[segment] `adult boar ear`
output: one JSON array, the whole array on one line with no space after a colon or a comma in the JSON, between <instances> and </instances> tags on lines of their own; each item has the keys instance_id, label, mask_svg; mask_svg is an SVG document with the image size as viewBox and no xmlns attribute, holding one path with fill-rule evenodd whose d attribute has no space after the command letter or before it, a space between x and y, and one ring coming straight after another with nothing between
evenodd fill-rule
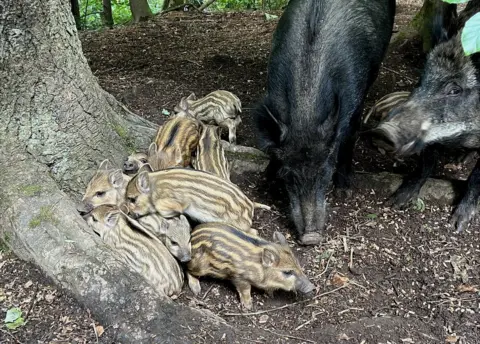
<instances>
[{"instance_id":1,"label":"adult boar ear","mask_svg":"<svg viewBox=\"0 0 480 344\"><path fill-rule=\"evenodd\" d=\"M137 181L137 187L140 192L144 194L148 193L150 192L150 188L148 172L144 171L138 174Z\"/></svg>"},{"instance_id":2,"label":"adult boar ear","mask_svg":"<svg viewBox=\"0 0 480 344\"><path fill-rule=\"evenodd\" d=\"M266 105L263 105L266 111L271 118L277 125L280 131L280 142L283 142L285 139L287 135L288 129L286 125L281 121L274 116L271 112Z\"/></svg>"},{"instance_id":3,"label":"adult boar ear","mask_svg":"<svg viewBox=\"0 0 480 344\"><path fill-rule=\"evenodd\" d=\"M449 36L448 31L445 26L444 14L443 13L438 13L434 16L432 25L431 38L431 49L440 43L447 41L450 37ZM441 11L442 6L440 6L440 7L441 8L437 9L437 12Z\"/></svg>"},{"instance_id":4,"label":"adult boar ear","mask_svg":"<svg viewBox=\"0 0 480 344\"><path fill-rule=\"evenodd\" d=\"M262 253L262 265L265 267L270 267L274 266L278 264L279 258L277 254L273 251L267 248L265 248Z\"/></svg>"}]
</instances>

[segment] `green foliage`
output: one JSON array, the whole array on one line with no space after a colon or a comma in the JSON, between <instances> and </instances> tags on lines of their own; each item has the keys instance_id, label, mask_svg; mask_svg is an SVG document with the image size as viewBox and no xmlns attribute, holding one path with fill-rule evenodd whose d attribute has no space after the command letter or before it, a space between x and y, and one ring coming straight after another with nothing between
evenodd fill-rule
<instances>
[{"instance_id":1,"label":"green foliage","mask_svg":"<svg viewBox=\"0 0 480 344\"><path fill-rule=\"evenodd\" d=\"M480 52L480 13L477 13L468 20L465 24L461 37L462 45L465 55L468 56ZM445 2L452 4L457 4L466 3L471 0L442 0Z\"/></svg>"},{"instance_id":2,"label":"green foliage","mask_svg":"<svg viewBox=\"0 0 480 344\"><path fill-rule=\"evenodd\" d=\"M469 19L466 23L461 35L462 45L466 56L473 54L480 52L480 13L477 13Z\"/></svg>"},{"instance_id":3,"label":"green foliage","mask_svg":"<svg viewBox=\"0 0 480 344\"><path fill-rule=\"evenodd\" d=\"M4 321L8 329L13 330L25 324L24 318L22 316L22 311L18 308L12 308L7 311L6 316Z\"/></svg>"},{"instance_id":4,"label":"green foliage","mask_svg":"<svg viewBox=\"0 0 480 344\"><path fill-rule=\"evenodd\" d=\"M53 224L57 224L58 220L54 217L53 212L53 208L50 206L42 206L40 209L40 213L31 219L29 223L29 227L32 228L38 227L41 223L48 222Z\"/></svg>"},{"instance_id":5,"label":"green foliage","mask_svg":"<svg viewBox=\"0 0 480 344\"><path fill-rule=\"evenodd\" d=\"M413 200L413 209L417 211L421 212L425 211L426 207L424 202L421 198L417 198L414 202Z\"/></svg>"},{"instance_id":6,"label":"green foliage","mask_svg":"<svg viewBox=\"0 0 480 344\"><path fill-rule=\"evenodd\" d=\"M260 9L271 10L279 10L288 3L288 0L218 0L210 7L213 9L222 11L223 10L238 10L255 9L262 10Z\"/></svg>"},{"instance_id":7,"label":"green foliage","mask_svg":"<svg viewBox=\"0 0 480 344\"><path fill-rule=\"evenodd\" d=\"M20 188L20 192L29 197L36 196L40 194L42 190L42 187L39 185L25 185L21 187Z\"/></svg>"}]
</instances>

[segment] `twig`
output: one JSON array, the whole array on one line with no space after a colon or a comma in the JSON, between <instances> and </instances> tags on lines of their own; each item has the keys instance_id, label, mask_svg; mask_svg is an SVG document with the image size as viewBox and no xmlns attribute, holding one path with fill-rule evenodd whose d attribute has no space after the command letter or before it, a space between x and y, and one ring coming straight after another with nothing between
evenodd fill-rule
<instances>
[{"instance_id":1,"label":"twig","mask_svg":"<svg viewBox=\"0 0 480 344\"><path fill-rule=\"evenodd\" d=\"M352 246L350 252L350 257L349 268L352 269L353 265L353 255L354 249Z\"/></svg>"},{"instance_id":2,"label":"twig","mask_svg":"<svg viewBox=\"0 0 480 344\"><path fill-rule=\"evenodd\" d=\"M361 308L357 308L353 307L352 308L348 308L342 311L338 312L338 315L341 315L352 310L362 311L365 309Z\"/></svg>"},{"instance_id":3,"label":"twig","mask_svg":"<svg viewBox=\"0 0 480 344\"><path fill-rule=\"evenodd\" d=\"M98 344L99 342L98 334L96 328L95 323L92 323L92 324L96 338L96 343Z\"/></svg>"},{"instance_id":4,"label":"twig","mask_svg":"<svg viewBox=\"0 0 480 344\"><path fill-rule=\"evenodd\" d=\"M382 66L382 68L388 71L398 75L412 82L415 82L415 80L397 71L396 71L384 66Z\"/></svg>"},{"instance_id":5,"label":"twig","mask_svg":"<svg viewBox=\"0 0 480 344\"><path fill-rule=\"evenodd\" d=\"M240 337L240 339L250 342L256 343L260 343L263 344L264 342L262 341L249 339L247 338Z\"/></svg>"},{"instance_id":6,"label":"twig","mask_svg":"<svg viewBox=\"0 0 480 344\"><path fill-rule=\"evenodd\" d=\"M325 274L329 266L330 261L332 257L332 253L329 257L329 260L328 258L326 266L325 268L319 275L315 276L315 279L317 279L323 275L324 274Z\"/></svg>"},{"instance_id":7,"label":"twig","mask_svg":"<svg viewBox=\"0 0 480 344\"><path fill-rule=\"evenodd\" d=\"M284 334L280 334L268 329L264 329L264 330L273 334L281 337L285 337L298 340L301 341L312 343L317 343L317 342L307 339L294 336Z\"/></svg>"},{"instance_id":8,"label":"twig","mask_svg":"<svg viewBox=\"0 0 480 344\"><path fill-rule=\"evenodd\" d=\"M312 317L311 319L307 321L295 328L295 331L297 331L307 325L316 320L317 320L316 316L324 312L314 312L312 313Z\"/></svg>"},{"instance_id":9,"label":"twig","mask_svg":"<svg viewBox=\"0 0 480 344\"><path fill-rule=\"evenodd\" d=\"M365 290L368 290L368 288L363 286L363 285L360 284L354 281L350 280L349 283L350 284L357 286Z\"/></svg>"},{"instance_id":10,"label":"twig","mask_svg":"<svg viewBox=\"0 0 480 344\"><path fill-rule=\"evenodd\" d=\"M191 60L186 60L186 61L196 65L200 67L201 67L203 66L199 63Z\"/></svg>"},{"instance_id":11,"label":"twig","mask_svg":"<svg viewBox=\"0 0 480 344\"><path fill-rule=\"evenodd\" d=\"M32 309L36 301L36 298L38 293L39 287L38 289L38 284L36 284L34 297L33 298L30 304L29 308L26 313L26 315L24 319L25 321L27 320Z\"/></svg>"},{"instance_id":12,"label":"twig","mask_svg":"<svg viewBox=\"0 0 480 344\"><path fill-rule=\"evenodd\" d=\"M8 335L18 344L22 344L22 342L21 342L12 334L8 331L4 330L0 328L0 331L7 334Z\"/></svg>"},{"instance_id":13,"label":"twig","mask_svg":"<svg viewBox=\"0 0 480 344\"><path fill-rule=\"evenodd\" d=\"M345 288L350 284L346 282L346 284L342 286L315 296L313 298L296 302L279 307L261 311L248 313L226 313L223 315L228 316L253 316L267 313L276 311L290 307L299 304L311 301L333 293Z\"/></svg>"},{"instance_id":14,"label":"twig","mask_svg":"<svg viewBox=\"0 0 480 344\"><path fill-rule=\"evenodd\" d=\"M162 14L160 15L170 12L175 11L181 8L190 7L198 11L198 10L199 9L192 4L185 3L187 4L183 4L171 7L160 12L157 14Z\"/></svg>"},{"instance_id":15,"label":"twig","mask_svg":"<svg viewBox=\"0 0 480 344\"><path fill-rule=\"evenodd\" d=\"M207 1L200 6L197 10L200 12L201 12L208 7L213 4L216 0L209 0Z\"/></svg>"},{"instance_id":16,"label":"twig","mask_svg":"<svg viewBox=\"0 0 480 344\"><path fill-rule=\"evenodd\" d=\"M206 300L205 299L208 294L212 289L214 285L212 284L208 290L207 290L202 298L202 300Z\"/></svg>"}]
</instances>

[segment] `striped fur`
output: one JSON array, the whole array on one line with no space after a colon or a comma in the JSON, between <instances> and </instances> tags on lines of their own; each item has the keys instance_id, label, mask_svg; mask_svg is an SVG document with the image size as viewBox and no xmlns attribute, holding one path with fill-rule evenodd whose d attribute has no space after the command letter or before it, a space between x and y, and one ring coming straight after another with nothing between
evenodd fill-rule
<instances>
[{"instance_id":1,"label":"striped fur","mask_svg":"<svg viewBox=\"0 0 480 344\"><path fill-rule=\"evenodd\" d=\"M126 216L116 206L104 205L94 209L86 219L88 224L93 227L94 231L99 234L105 243L116 251L127 265L134 271L142 275L161 296L171 296L180 294L183 284L183 272L178 263L168 251L166 247L157 239L148 235L140 230L133 227Z\"/></svg>"},{"instance_id":2,"label":"striped fur","mask_svg":"<svg viewBox=\"0 0 480 344\"><path fill-rule=\"evenodd\" d=\"M398 91L400 92L395 92L388 94L377 101L367 114L364 119L364 123L366 123L372 114L379 114L380 120L384 119L388 113L394 108L407 100L410 95L410 92L402 91Z\"/></svg>"},{"instance_id":3,"label":"striped fur","mask_svg":"<svg viewBox=\"0 0 480 344\"><path fill-rule=\"evenodd\" d=\"M243 306L250 309L252 304L250 293L251 286L270 291L280 289L288 291L299 291L307 293L312 290L313 286L303 272L298 262L283 236L277 231L274 235L275 243L267 241L257 236L250 235L228 225L217 223L206 223L198 226L193 230L191 239L192 251L192 258L188 265L188 274L189 286L196 295L200 292L200 286L197 277L206 276L232 280L236 287Z\"/></svg>"},{"instance_id":4,"label":"striped fur","mask_svg":"<svg viewBox=\"0 0 480 344\"><path fill-rule=\"evenodd\" d=\"M90 210L98 206L107 204L114 205L121 205L124 200L125 191L127 184L132 178L122 173L121 169L114 169L110 164L108 160L104 160L89 182L82 200L87 210Z\"/></svg>"},{"instance_id":5,"label":"striped fur","mask_svg":"<svg viewBox=\"0 0 480 344\"><path fill-rule=\"evenodd\" d=\"M188 97L184 97L174 109L177 117L181 117L190 116L207 124L215 124L228 130L229 134L229 143L236 143L236 128L241 123L241 119L240 115L241 111L241 102L237 96L230 92L222 90L217 90L209 94L202 98L197 100L194 94L192 94Z\"/></svg>"},{"instance_id":6,"label":"striped fur","mask_svg":"<svg viewBox=\"0 0 480 344\"><path fill-rule=\"evenodd\" d=\"M236 185L213 174L207 172L191 169L174 168L151 173L139 173L128 184L126 194L127 204L131 213L138 217L157 212L162 216L166 218L174 217L180 214L184 214L202 223L207 222L219 222L231 224L246 232L257 233L251 227L254 208L254 204L247 197Z\"/></svg>"},{"instance_id":7,"label":"striped fur","mask_svg":"<svg viewBox=\"0 0 480 344\"><path fill-rule=\"evenodd\" d=\"M203 125L202 132L197 149L195 158L193 162L193 167L198 170L209 172L229 181L230 181L230 167L220 140L219 128L211 125Z\"/></svg>"},{"instance_id":8,"label":"striped fur","mask_svg":"<svg viewBox=\"0 0 480 344\"><path fill-rule=\"evenodd\" d=\"M155 213L138 218L138 223L148 231L161 240L172 255L183 263L189 261L191 255L190 236L191 228L189 222L183 215L170 219L166 219Z\"/></svg>"},{"instance_id":9,"label":"striped fur","mask_svg":"<svg viewBox=\"0 0 480 344\"><path fill-rule=\"evenodd\" d=\"M155 171L173 167L186 167L190 165L192 152L194 152L197 146L199 138L199 127L198 122L194 119L186 117L174 117L166 122L159 129L155 138L157 162L153 163L149 160L150 163Z\"/></svg>"}]
</instances>

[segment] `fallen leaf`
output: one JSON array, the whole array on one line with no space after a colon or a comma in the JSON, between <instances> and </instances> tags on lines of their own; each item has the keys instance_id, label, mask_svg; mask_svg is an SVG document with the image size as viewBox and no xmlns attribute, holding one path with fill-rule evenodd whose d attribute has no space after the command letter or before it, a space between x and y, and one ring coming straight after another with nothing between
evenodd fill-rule
<instances>
[{"instance_id":1,"label":"fallen leaf","mask_svg":"<svg viewBox=\"0 0 480 344\"><path fill-rule=\"evenodd\" d=\"M263 324L267 322L269 318L269 316L265 314L265 315L260 316L259 321L260 324Z\"/></svg>"},{"instance_id":2,"label":"fallen leaf","mask_svg":"<svg viewBox=\"0 0 480 344\"><path fill-rule=\"evenodd\" d=\"M55 299L55 296L52 294L48 294L45 296L45 300L50 303L54 301L53 300Z\"/></svg>"},{"instance_id":3,"label":"fallen leaf","mask_svg":"<svg viewBox=\"0 0 480 344\"><path fill-rule=\"evenodd\" d=\"M336 287L341 287L345 285L349 282L349 278L345 276L340 276L339 274L335 274L332 278L332 284Z\"/></svg>"},{"instance_id":4,"label":"fallen leaf","mask_svg":"<svg viewBox=\"0 0 480 344\"><path fill-rule=\"evenodd\" d=\"M6 316L4 321L8 329L13 330L25 324L24 320L22 316L22 311L18 308L12 308L7 311Z\"/></svg>"},{"instance_id":5,"label":"fallen leaf","mask_svg":"<svg viewBox=\"0 0 480 344\"><path fill-rule=\"evenodd\" d=\"M466 292L475 293L479 291L479 290L476 286L466 285L462 284L457 287L457 291L460 292Z\"/></svg>"},{"instance_id":6,"label":"fallen leaf","mask_svg":"<svg viewBox=\"0 0 480 344\"><path fill-rule=\"evenodd\" d=\"M446 342L449 343L457 343L459 339L456 335L449 335L448 337L447 335Z\"/></svg>"},{"instance_id":7,"label":"fallen leaf","mask_svg":"<svg viewBox=\"0 0 480 344\"><path fill-rule=\"evenodd\" d=\"M166 116L169 116L170 114L170 112L168 110L164 109L162 109L162 114Z\"/></svg>"},{"instance_id":8,"label":"fallen leaf","mask_svg":"<svg viewBox=\"0 0 480 344\"><path fill-rule=\"evenodd\" d=\"M344 333L343 333L338 336L338 340L344 340L348 341L352 338L348 337L348 335Z\"/></svg>"},{"instance_id":9,"label":"fallen leaf","mask_svg":"<svg viewBox=\"0 0 480 344\"><path fill-rule=\"evenodd\" d=\"M265 17L267 21L271 20L278 19L278 16L276 15L271 15L267 13L265 13Z\"/></svg>"},{"instance_id":10,"label":"fallen leaf","mask_svg":"<svg viewBox=\"0 0 480 344\"><path fill-rule=\"evenodd\" d=\"M29 288L33 283L30 279L29 281L25 283L24 287L27 288Z\"/></svg>"},{"instance_id":11,"label":"fallen leaf","mask_svg":"<svg viewBox=\"0 0 480 344\"><path fill-rule=\"evenodd\" d=\"M103 326L99 325L98 324L95 328L96 334L97 332L98 337L101 337L104 332L104 330Z\"/></svg>"},{"instance_id":12,"label":"fallen leaf","mask_svg":"<svg viewBox=\"0 0 480 344\"><path fill-rule=\"evenodd\" d=\"M402 339L400 340L404 343L414 343L413 339L411 338L404 338L406 339Z\"/></svg>"}]
</instances>

